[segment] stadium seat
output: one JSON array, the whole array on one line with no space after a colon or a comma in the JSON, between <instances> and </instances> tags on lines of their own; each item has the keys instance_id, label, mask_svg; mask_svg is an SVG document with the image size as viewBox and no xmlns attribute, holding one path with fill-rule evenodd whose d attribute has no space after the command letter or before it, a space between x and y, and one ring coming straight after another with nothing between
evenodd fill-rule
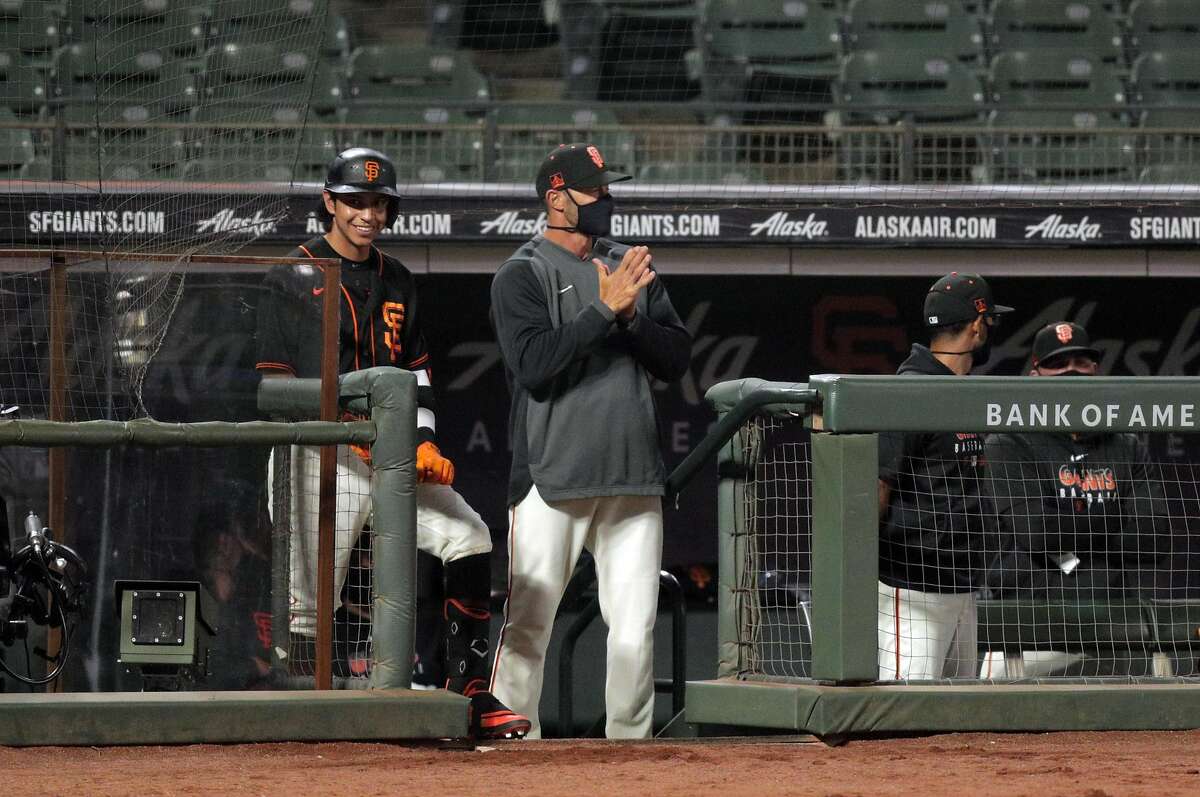
<instances>
[{"instance_id":1,"label":"stadium seat","mask_svg":"<svg viewBox=\"0 0 1200 797\"><path fill-rule=\"evenodd\" d=\"M762 168L753 164L719 163L708 163L700 161L660 161L644 164L637 172L638 182L650 184L673 184L760 185L769 182L766 174Z\"/></svg>"},{"instance_id":2,"label":"stadium seat","mask_svg":"<svg viewBox=\"0 0 1200 797\"><path fill-rule=\"evenodd\" d=\"M562 106L538 107L507 105L496 111L496 179L505 182L528 182L548 152L561 143L586 140L597 145L610 168L623 173L634 174L636 170L636 139L632 132L620 128L620 122L611 110L584 106Z\"/></svg>"},{"instance_id":3,"label":"stadium seat","mask_svg":"<svg viewBox=\"0 0 1200 797\"><path fill-rule=\"evenodd\" d=\"M1128 19L1129 43L1134 53L1167 52L1196 52L1200 45L1200 10L1192 0L1137 0L1130 8Z\"/></svg>"},{"instance_id":4,"label":"stadium seat","mask_svg":"<svg viewBox=\"0 0 1200 797\"><path fill-rule=\"evenodd\" d=\"M4 127L0 129L0 179L8 180L18 177L21 170L35 159L34 141L31 132L27 129ZM17 118L9 109L0 109L0 123L11 124L17 122Z\"/></svg>"},{"instance_id":5,"label":"stadium seat","mask_svg":"<svg viewBox=\"0 0 1200 797\"><path fill-rule=\"evenodd\" d=\"M1107 62L1118 62L1122 57L1123 43L1119 28L1100 0L994 0L990 22L992 51L996 53L1023 51L1047 51L1085 54Z\"/></svg>"},{"instance_id":6,"label":"stadium seat","mask_svg":"<svg viewBox=\"0 0 1200 797\"><path fill-rule=\"evenodd\" d=\"M25 60L23 54L18 50L2 50L0 54L0 107L7 108L20 113L30 113L42 107L47 102L47 93L43 73Z\"/></svg>"},{"instance_id":7,"label":"stadium seat","mask_svg":"<svg viewBox=\"0 0 1200 797\"><path fill-rule=\"evenodd\" d=\"M869 50L935 53L951 55L964 62L979 63L984 57L983 30L978 19L955 0L932 2L925 0L851 0L845 22L846 47L848 51Z\"/></svg>"},{"instance_id":8,"label":"stadium seat","mask_svg":"<svg viewBox=\"0 0 1200 797\"><path fill-rule=\"evenodd\" d=\"M378 149L388 154L395 163L399 179L428 182L483 179L483 129L479 121L460 110L433 106L424 108L400 108L371 105L363 106L351 105L345 112L345 124L352 128L346 135L343 146L365 146Z\"/></svg>"},{"instance_id":9,"label":"stadium seat","mask_svg":"<svg viewBox=\"0 0 1200 797\"><path fill-rule=\"evenodd\" d=\"M847 131L840 133L839 159L845 178L853 182L927 181L946 182L971 182L974 178L978 155L976 131L984 122L984 89L969 67L951 58L920 53L865 51L852 54L843 63L835 94L843 123L854 126L881 125L880 131ZM901 122L914 126L909 134L901 134L894 126Z\"/></svg>"},{"instance_id":10,"label":"stadium seat","mask_svg":"<svg viewBox=\"0 0 1200 797\"><path fill-rule=\"evenodd\" d=\"M349 30L344 17L331 11L327 0L220 0L213 16L213 27L220 41L232 41L244 43L285 43L288 48L306 52L319 52L328 59L345 59L350 53Z\"/></svg>"},{"instance_id":11,"label":"stadium seat","mask_svg":"<svg viewBox=\"0 0 1200 797\"><path fill-rule=\"evenodd\" d=\"M831 79L838 74L841 47L836 16L819 5L778 0L709 0L705 7L703 23L703 38L705 42L705 79L733 79L735 83L743 83L757 74ZM729 97L740 99L745 91L724 92L714 87L708 93L714 100Z\"/></svg>"},{"instance_id":12,"label":"stadium seat","mask_svg":"<svg viewBox=\"0 0 1200 797\"><path fill-rule=\"evenodd\" d=\"M126 40L133 50L159 50L181 58L198 58L207 47L211 32L211 6L206 0L69 0L64 21L66 40L87 43L102 43L116 39Z\"/></svg>"},{"instance_id":13,"label":"stadium seat","mask_svg":"<svg viewBox=\"0 0 1200 797\"><path fill-rule=\"evenodd\" d=\"M1156 52L1143 55L1134 64L1131 82L1132 102L1141 108L1135 113L1142 129L1140 152L1144 164L1155 165L1160 163L1183 164L1200 164L1200 95L1200 52L1190 50L1175 52Z\"/></svg>"},{"instance_id":14,"label":"stadium seat","mask_svg":"<svg viewBox=\"0 0 1200 797\"><path fill-rule=\"evenodd\" d=\"M311 87L311 73L315 68L316 58L307 52L289 49L270 43L244 43L227 41L215 50L208 58L203 94L205 104L217 103L250 105L260 107L265 104L288 105L302 105L308 103Z\"/></svg>"},{"instance_id":15,"label":"stadium seat","mask_svg":"<svg viewBox=\"0 0 1200 797\"><path fill-rule=\"evenodd\" d=\"M327 128L307 128L301 130L282 130L275 134L258 136L233 142L222 139L212 139L199 143L193 147L189 158L181 164L178 175L181 179L217 181L266 180L285 182L314 182L323 180L329 164L340 150L335 132Z\"/></svg>"},{"instance_id":16,"label":"stadium seat","mask_svg":"<svg viewBox=\"0 0 1200 797\"><path fill-rule=\"evenodd\" d=\"M1200 156L1195 163L1162 163L1144 167L1139 174L1139 182L1150 184L1171 184L1195 186L1200 186Z\"/></svg>"},{"instance_id":17,"label":"stadium seat","mask_svg":"<svg viewBox=\"0 0 1200 797\"><path fill-rule=\"evenodd\" d=\"M616 101L657 101L670 102L688 100L700 92L687 66L688 54L695 49L696 0L600 0L606 14L599 35L599 65L598 99Z\"/></svg>"},{"instance_id":18,"label":"stadium seat","mask_svg":"<svg viewBox=\"0 0 1200 797\"><path fill-rule=\"evenodd\" d=\"M1115 68L1094 57L1041 51L1004 53L994 59L990 72L996 109L991 113L989 130L992 178L1003 182L1123 181L1130 179L1135 147L1132 135L1122 132L1129 127L1129 114L1121 109L1125 101L1125 86Z\"/></svg>"},{"instance_id":19,"label":"stadium seat","mask_svg":"<svg viewBox=\"0 0 1200 797\"><path fill-rule=\"evenodd\" d=\"M173 58L168 51L134 49L127 39L94 43L74 43L64 48L56 55L51 72L55 100L69 120L88 119L98 108L102 116L131 121L148 121L163 114L184 111L195 106L200 98L198 77L185 62ZM147 114L139 120L133 107L144 108Z\"/></svg>"},{"instance_id":20,"label":"stadium seat","mask_svg":"<svg viewBox=\"0 0 1200 797\"><path fill-rule=\"evenodd\" d=\"M0 4L0 49L20 52L24 59L34 62L43 62L59 44L62 38L62 20L54 4L39 0L6 0Z\"/></svg>"},{"instance_id":21,"label":"stadium seat","mask_svg":"<svg viewBox=\"0 0 1200 797\"><path fill-rule=\"evenodd\" d=\"M455 101L486 101L490 95L486 79L474 67L467 53L441 48L427 48L401 44L382 44L357 48L350 58L350 98L355 101L385 101L389 103Z\"/></svg>"}]
</instances>

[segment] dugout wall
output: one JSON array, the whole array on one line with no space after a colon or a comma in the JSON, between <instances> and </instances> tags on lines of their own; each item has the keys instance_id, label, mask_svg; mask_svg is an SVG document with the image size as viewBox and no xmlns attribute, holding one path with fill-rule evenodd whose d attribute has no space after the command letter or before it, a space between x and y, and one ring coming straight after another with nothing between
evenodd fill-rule
<instances>
[{"instance_id":1,"label":"dugout wall","mask_svg":"<svg viewBox=\"0 0 1200 797\"><path fill-rule=\"evenodd\" d=\"M1039 432L1118 431L1195 432L1195 378L1127 378L1053 379L815 376L805 385L744 380L715 386L707 396L722 417L712 433L671 479L678 490L705 456L717 454L721 577L719 589L719 679L689 684L687 720L703 726L757 727L809 732L834 740L866 733L1035 730L1172 729L1200 727L1200 686L1193 676L1168 676L1161 666L1139 676L1010 680L1003 683L970 678L926 682L880 683L877 657L878 473L876 430L919 432L969 430L998 432L1029 429L1029 414L1010 414L1012 409L1040 405L1058 409L1031 427ZM1195 660L1200 619L1195 602L1158 600L1138 597L1135 622L1107 623L1110 645L1137 649L1136 656ZM1055 636L1050 624L1091 623L1112 605L1072 606L1049 619L1051 606L1031 601L980 609L980 647L1038 647L1035 628ZM760 517L790 505L811 511L811 558L805 584L769 584L765 556ZM811 471L763 446L764 423L803 422L811 431ZM800 545L807 521L798 516L776 533ZM771 458L784 487L769 486L754 471ZM812 648L802 669L784 672L776 665L804 657L806 644ZM772 597L772 591L791 588L795 601L789 610ZM800 639L768 638L790 625ZM767 612L791 618L782 623L763 620ZM764 661L764 646L777 652L775 661Z\"/></svg>"}]
</instances>

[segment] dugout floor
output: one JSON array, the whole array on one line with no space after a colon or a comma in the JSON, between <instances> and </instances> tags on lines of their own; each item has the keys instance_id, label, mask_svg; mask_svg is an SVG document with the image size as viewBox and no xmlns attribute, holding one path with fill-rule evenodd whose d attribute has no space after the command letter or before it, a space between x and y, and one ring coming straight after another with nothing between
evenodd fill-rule
<instances>
[{"instance_id":1,"label":"dugout floor","mask_svg":"<svg viewBox=\"0 0 1200 797\"><path fill-rule=\"evenodd\" d=\"M857 795L951 797L978 794L996 797L1021 795L1087 797L1182 797L1200 792L1200 732L965 734L855 742L836 748L793 740L625 743L595 741L509 742L486 748L470 749L359 743L97 748L0 748L0 766L12 791L19 794L158 795L178 794L267 795L345 794L364 795L545 795L723 795Z\"/></svg>"}]
</instances>

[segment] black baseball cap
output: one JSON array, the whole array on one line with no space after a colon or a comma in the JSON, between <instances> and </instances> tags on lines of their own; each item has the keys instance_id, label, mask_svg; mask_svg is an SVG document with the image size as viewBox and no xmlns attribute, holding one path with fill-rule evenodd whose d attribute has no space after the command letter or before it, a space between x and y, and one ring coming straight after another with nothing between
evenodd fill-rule
<instances>
[{"instance_id":1,"label":"black baseball cap","mask_svg":"<svg viewBox=\"0 0 1200 797\"><path fill-rule=\"evenodd\" d=\"M544 200L547 191L567 188L588 189L632 179L631 175L622 174L608 169L600 151L594 144L584 143L563 144L548 154L538 170L536 183L539 199Z\"/></svg>"},{"instance_id":2,"label":"black baseball cap","mask_svg":"<svg viewBox=\"0 0 1200 797\"><path fill-rule=\"evenodd\" d=\"M940 327L970 321L981 315L997 315L1012 312L1014 308L994 303L991 290L986 281L979 275L953 272L938 280L928 291L924 304L925 323L927 327Z\"/></svg>"},{"instance_id":3,"label":"black baseball cap","mask_svg":"<svg viewBox=\"0 0 1200 797\"><path fill-rule=\"evenodd\" d=\"M1083 326L1070 322L1063 321L1049 324L1036 333L1033 344L1033 363L1034 367L1045 361L1061 355L1076 353L1088 354L1093 360L1100 361L1100 351L1091 345L1089 334Z\"/></svg>"}]
</instances>

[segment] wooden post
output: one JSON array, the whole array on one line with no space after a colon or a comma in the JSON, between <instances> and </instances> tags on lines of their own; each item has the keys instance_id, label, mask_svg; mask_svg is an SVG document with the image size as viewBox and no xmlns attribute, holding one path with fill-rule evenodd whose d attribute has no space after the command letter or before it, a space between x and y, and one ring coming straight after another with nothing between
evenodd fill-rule
<instances>
[{"instance_id":1,"label":"wooden post","mask_svg":"<svg viewBox=\"0 0 1200 797\"><path fill-rule=\"evenodd\" d=\"M51 257L49 308L49 336L50 360L48 420L60 422L67 420L66 388L68 379L66 350L68 309L67 262L60 253ZM48 449L48 494L47 523L57 541L68 543L65 516L67 469L67 448L55 446ZM52 628L47 631L46 649L48 656L52 658L59 654L62 642L60 629ZM62 691L62 682L59 678L48 688L52 691Z\"/></svg>"},{"instance_id":2,"label":"wooden post","mask_svg":"<svg viewBox=\"0 0 1200 797\"><path fill-rule=\"evenodd\" d=\"M332 689L333 606L334 598L334 519L336 504L336 446L322 446L320 452L317 599L317 625L315 667L315 687L320 690ZM336 421L338 417L338 333L340 309L340 263L323 268L324 278L322 324L321 391L320 421Z\"/></svg>"}]
</instances>

